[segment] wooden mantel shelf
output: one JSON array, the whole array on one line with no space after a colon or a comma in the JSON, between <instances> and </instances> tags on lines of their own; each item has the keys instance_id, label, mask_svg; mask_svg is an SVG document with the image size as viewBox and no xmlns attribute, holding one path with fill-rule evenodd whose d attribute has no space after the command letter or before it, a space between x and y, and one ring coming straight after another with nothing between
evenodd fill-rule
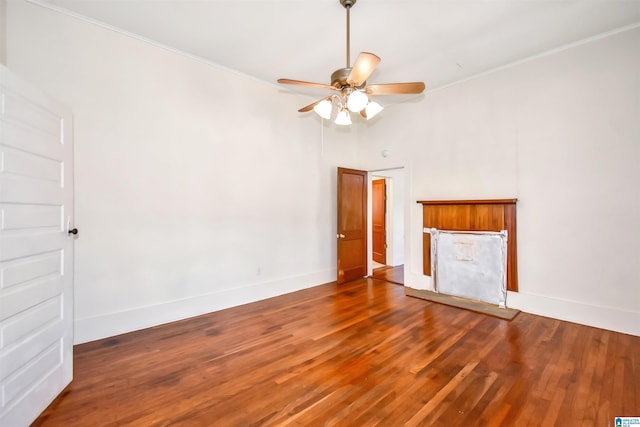
<instances>
[{"instance_id":1,"label":"wooden mantel shelf","mask_svg":"<svg viewBox=\"0 0 640 427\"><path fill-rule=\"evenodd\" d=\"M517 199L483 199L479 200L437 200L417 201L418 204L429 205L471 205L494 204L515 204L517 201Z\"/></svg>"},{"instance_id":2,"label":"wooden mantel shelf","mask_svg":"<svg viewBox=\"0 0 640 427\"><path fill-rule=\"evenodd\" d=\"M507 289L511 291L518 291L517 268L516 203L518 199L458 200L438 200L418 201L416 202L423 205L423 228L434 228L442 230L463 231L496 231L507 230L508 235L507 246ZM431 276L431 242L429 233L423 233L423 274Z\"/></svg>"}]
</instances>

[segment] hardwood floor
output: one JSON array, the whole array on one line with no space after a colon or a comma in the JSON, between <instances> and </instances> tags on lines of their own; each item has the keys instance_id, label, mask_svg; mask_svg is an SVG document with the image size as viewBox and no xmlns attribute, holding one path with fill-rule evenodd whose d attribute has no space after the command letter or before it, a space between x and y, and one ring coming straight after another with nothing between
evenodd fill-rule
<instances>
[{"instance_id":1,"label":"hardwood floor","mask_svg":"<svg viewBox=\"0 0 640 427\"><path fill-rule=\"evenodd\" d=\"M640 416L640 338L523 313L511 322L403 295L405 288L375 279L363 279L341 285L329 284L202 316L77 346L75 350L75 380L33 425L37 426L225 426L286 425L395 426L399 425L452 426L613 426L613 416Z\"/></svg>"},{"instance_id":2,"label":"hardwood floor","mask_svg":"<svg viewBox=\"0 0 640 427\"><path fill-rule=\"evenodd\" d=\"M374 269L372 277L376 279L384 280L389 282L397 284L404 285L404 265L394 267L392 266L385 266L378 268Z\"/></svg>"}]
</instances>

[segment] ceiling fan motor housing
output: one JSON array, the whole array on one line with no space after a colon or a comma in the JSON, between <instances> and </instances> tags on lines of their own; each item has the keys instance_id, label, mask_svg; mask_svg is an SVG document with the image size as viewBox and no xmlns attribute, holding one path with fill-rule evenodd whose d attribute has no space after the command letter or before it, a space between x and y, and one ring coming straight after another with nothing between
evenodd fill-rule
<instances>
[{"instance_id":1,"label":"ceiling fan motor housing","mask_svg":"<svg viewBox=\"0 0 640 427\"><path fill-rule=\"evenodd\" d=\"M348 82L348 78L351 72L352 68L350 67L346 67L334 71L331 75L331 86L332 86L338 89L343 89L347 87L352 87L352 85ZM365 80L361 85L357 87L353 86L354 88L359 89L363 88L367 85Z\"/></svg>"},{"instance_id":2,"label":"ceiling fan motor housing","mask_svg":"<svg viewBox=\"0 0 640 427\"><path fill-rule=\"evenodd\" d=\"M335 71L331 74L331 85L339 89L350 85L347 83L347 79L351 71L351 66L346 68L342 68Z\"/></svg>"}]
</instances>

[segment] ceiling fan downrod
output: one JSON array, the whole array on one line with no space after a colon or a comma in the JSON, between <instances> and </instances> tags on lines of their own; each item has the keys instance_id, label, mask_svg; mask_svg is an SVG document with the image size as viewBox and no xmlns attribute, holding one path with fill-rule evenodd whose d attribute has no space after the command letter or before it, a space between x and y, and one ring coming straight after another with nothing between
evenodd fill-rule
<instances>
[{"instance_id":1,"label":"ceiling fan downrod","mask_svg":"<svg viewBox=\"0 0 640 427\"><path fill-rule=\"evenodd\" d=\"M349 68L350 66L350 11L351 7L355 4L357 0L339 0L341 5L346 9L346 67Z\"/></svg>"}]
</instances>

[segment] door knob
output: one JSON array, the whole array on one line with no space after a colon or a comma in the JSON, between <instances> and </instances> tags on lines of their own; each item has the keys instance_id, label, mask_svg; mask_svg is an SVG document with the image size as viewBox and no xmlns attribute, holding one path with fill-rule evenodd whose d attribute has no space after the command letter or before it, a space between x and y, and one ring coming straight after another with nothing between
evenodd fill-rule
<instances>
[{"instance_id":1,"label":"door knob","mask_svg":"<svg viewBox=\"0 0 640 427\"><path fill-rule=\"evenodd\" d=\"M69 229L68 234L70 234L77 235L78 233L78 229L76 228L74 228L70 230Z\"/></svg>"},{"instance_id":2,"label":"door knob","mask_svg":"<svg viewBox=\"0 0 640 427\"><path fill-rule=\"evenodd\" d=\"M345 237L345 235L343 234L339 234L339 238L340 238L344 239Z\"/></svg>"}]
</instances>

